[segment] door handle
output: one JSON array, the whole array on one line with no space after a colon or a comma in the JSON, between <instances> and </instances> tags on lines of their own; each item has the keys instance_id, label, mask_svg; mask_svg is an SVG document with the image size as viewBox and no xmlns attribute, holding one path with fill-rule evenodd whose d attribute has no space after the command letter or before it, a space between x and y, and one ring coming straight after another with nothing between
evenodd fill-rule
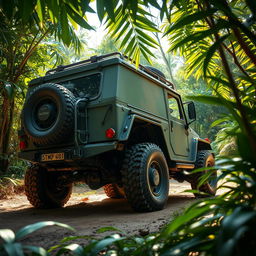
<instances>
[{"instance_id":1,"label":"door handle","mask_svg":"<svg viewBox=\"0 0 256 256\"><path fill-rule=\"evenodd\" d=\"M170 129L172 133L173 131L173 121L170 121Z\"/></svg>"}]
</instances>

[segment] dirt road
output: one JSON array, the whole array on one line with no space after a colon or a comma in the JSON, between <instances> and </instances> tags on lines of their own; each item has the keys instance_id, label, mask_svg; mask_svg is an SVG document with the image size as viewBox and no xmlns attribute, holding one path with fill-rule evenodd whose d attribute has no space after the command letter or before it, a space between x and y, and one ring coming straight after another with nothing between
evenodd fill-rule
<instances>
[{"instance_id":1,"label":"dirt road","mask_svg":"<svg viewBox=\"0 0 256 256\"><path fill-rule=\"evenodd\" d=\"M101 227L112 226L125 231L128 234L144 234L157 231L175 214L181 211L195 200L192 194L181 192L191 187L188 183L179 183L171 180L169 198L167 206L164 210L150 213L136 213L132 211L125 199L111 199L107 198L102 190L98 190L93 193L89 192L85 192L85 186L75 187L73 195L65 208L59 209L40 210L32 208L24 195L16 195L7 200L0 200L0 229L5 228L9 228L16 231L23 226L40 221L50 220L65 223L70 225L76 229L76 233L72 233L71 231L55 227L46 228L39 232L35 232L24 240L23 242L47 248L56 244L64 237L72 235L89 235L98 236L95 231Z\"/></svg>"}]
</instances>

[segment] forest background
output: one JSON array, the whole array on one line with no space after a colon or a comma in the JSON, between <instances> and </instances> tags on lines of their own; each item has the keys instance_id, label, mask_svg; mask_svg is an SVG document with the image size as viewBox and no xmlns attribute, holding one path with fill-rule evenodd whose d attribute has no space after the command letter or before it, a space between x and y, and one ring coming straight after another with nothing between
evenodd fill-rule
<instances>
[{"instance_id":1,"label":"forest background","mask_svg":"<svg viewBox=\"0 0 256 256\"><path fill-rule=\"evenodd\" d=\"M96 13L87 13L88 24L84 28L72 22L73 26L69 24L70 39L63 38L58 34L62 28L55 29L53 24L46 24L40 28L36 22L28 25L23 25L19 20L15 21L9 21L3 12L1 14L1 21L4 26L1 30L1 43L0 61L1 59L0 80L0 104L2 111L0 117L0 121L1 125L0 130L0 173L2 176L8 173L13 176L22 176L26 167L26 163L16 157L19 150L19 143L18 132L20 125L20 117L29 81L37 77L42 76L50 69L57 67L59 65L64 65L87 59L94 55L100 55L112 52L126 50L123 39L125 35L117 36L113 34L108 34L108 30L106 24L100 21ZM149 21L155 23L154 30L149 32L153 42L150 54L144 52L141 57L140 63L144 65L150 65L162 71L169 80L175 84L178 91L182 96L185 102L188 95L212 95L213 89L195 72L188 71L188 66L184 57L180 51L170 53L167 38L163 37L164 33L160 24L161 20L153 15L149 17ZM227 125L216 127L215 121L225 116L227 112L224 107L209 105L202 103L196 102L197 116L197 122L193 123L193 127L202 138L209 138L213 143L215 151L223 154L227 154L234 151L236 146L233 139L224 136ZM157 16L157 9L151 6L148 12L153 11ZM94 9L97 9L95 2L92 5ZM142 52L145 46L141 45ZM90 22L92 27L88 27Z\"/></svg>"},{"instance_id":2,"label":"forest background","mask_svg":"<svg viewBox=\"0 0 256 256\"><path fill-rule=\"evenodd\" d=\"M255 209L256 203L256 88L256 4L254 0L176 0L172 1L140 0L123 0L95 1L36 0L21 1L0 1L0 86L1 94L0 103L1 107L0 120L0 167L2 180L9 173L22 173L26 164L17 159L17 133L21 108L24 100L28 81L40 75L44 75L45 71L58 65L86 58L94 54L100 54L118 49L137 63L150 64L162 70L170 80L176 84L178 90L183 96L194 95L188 98L208 105L197 104L198 120L195 129L204 137L208 137L214 141L216 153L222 153L224 157L220 157L215 167L219 172L220 187L226 187L229 191L215 198L205 199L195 203L158 233L145 238L123 237L117 236L92 242L88 247L62 245L77 255L88 255L88 252L98 252L103 248L105 254L126 255L250 255L256 251L256 213ZM99 20L106 25L107 35L99 46L94 49L88 46L87 30L92 29L88 13L94 13L92 1ZM13 232L7 231L0 234L6 243L0 249L19 247ZM167 39L168 51L162 44L162 36ZM87 31L78 30L78 25L82 27ZM153 9L157 10L155 17Z\"/></svg>"}]
</instances>

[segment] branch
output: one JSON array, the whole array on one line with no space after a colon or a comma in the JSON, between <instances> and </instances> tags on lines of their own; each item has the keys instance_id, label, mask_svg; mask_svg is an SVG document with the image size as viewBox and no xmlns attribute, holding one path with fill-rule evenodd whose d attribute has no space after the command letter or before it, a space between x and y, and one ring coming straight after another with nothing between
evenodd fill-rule
<instances>
[{"instance_id":1,"label":"branch","mask_svg":"<svg viewBox=\"0 0 256 256\"><path fill-rule=\"evenodd\" d=\"M160 51L165 64L167 68L171 78L173 85L174 89L176 89L175 79L174 78L171 68L169 60L167 58L163 48L162 43L159 37L159 33L157 32L153 32L153 33L155 36L159 45ZM151 21L155 23L157 23L157 27L159 28L159 24L158 20L154 21L153 18L154 17L151 17ZM150 12L152 13L150 6L149 8ZM170 22L169 20L168 18L168 22Z\"/></svg>"},{"instance_id":2,"label":"branch","mask_svg":"<svg viewBox=\"0 0 256 256\"><path fill-rule=\"evenodd\" d=\"M234 61L234 62L240 70L247 78L251 79L251 77L249 75L242 66L239 62L237 57L236 54L233 43L231 40L230 43L232 48L232 52L224 43L222 44L226 51L233 57Z\"/></svg>"},{"instance_id":3,"label":"branch","mask_svg":"<svg viewBox=\"0 0 256 256\"><path fill-rule=\"evenodd\" d=\"M233 31L235 36L241 47L254 64L255 66L256 64L256 56L247 44L245 39L244 38L241 34L238 28L233 28Z\"/></svg>"},{"instance_id":4,"label":"branch","mask_svg":"<svg viewBox=\"0 0 256 256\"><path fill-rule=\"evenodd\" d=\"M156 35L155 36L158 42L162 57L165 63L165 65L166 65L172 81L174 88L175 89L176 89L175 80L171 69L169 60L167 59L161 43L161 41L157 32L152 34Z\"/></svg>"},{"instance_id":5,"label":"branch","mask_svg":"<svg viewBox=\"0 0 256 256\"><path fill-rule=\"evenodd\" d=\"M24 58L20 64L17 69L16 75L13 80L13 81L11 82L16 83L21 75L22 71L24 68L28 60L34 52L35 51L37 47L49 32L50 30L51 29L47 29L38 40L33 47L32 45L35 41L35 37L33 40L28 50L25 54Z\"/></svg>"}]
</instances>

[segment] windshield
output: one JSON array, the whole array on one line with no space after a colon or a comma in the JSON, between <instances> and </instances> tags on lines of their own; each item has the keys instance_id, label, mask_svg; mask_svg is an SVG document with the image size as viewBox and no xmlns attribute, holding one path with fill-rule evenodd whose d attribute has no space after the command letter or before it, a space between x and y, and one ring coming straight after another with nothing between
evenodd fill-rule
<instances>
[{"instance_id":1,"label":"windshield","mask_svg":"<svg viewBox=\"0 0 256 256\"><path fill-rule=\"evenodd\" d=\"M65 87L73 93L76 97L81 97L79 98L87 97L94 98L99 95L100 87L101 75L102 74L99 73L95 74L79 78L70 80L63 82L58 83Z\"/></svg>"}]
</instances>

